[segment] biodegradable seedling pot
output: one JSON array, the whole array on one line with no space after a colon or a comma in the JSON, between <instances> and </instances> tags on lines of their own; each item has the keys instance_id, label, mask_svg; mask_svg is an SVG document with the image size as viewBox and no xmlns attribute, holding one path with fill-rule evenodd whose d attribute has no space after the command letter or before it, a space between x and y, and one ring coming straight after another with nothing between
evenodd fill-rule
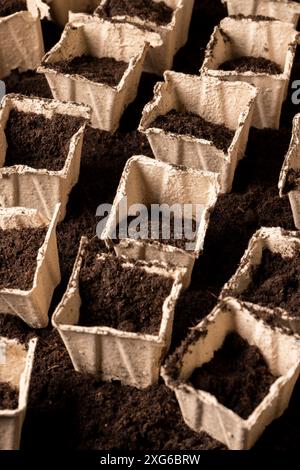
<instances>
[{"instance_id":1,"label":"biodegradable seedling pot","mask_svg":"<svg viewBox=\"0 0 300 470\"><path fill-rule=\"evenodd\" d=\"M90 108L74 103L64 103L52 100L33 98L11 94L4 97L0 107L0 207L19 207L35 208L50 220L57 204L61 203L60 220L64 219L69 194L73 186L77 183L79 176L82 147L85 127L90 117ZM24 112L41 114L48 118L52 117L54 113L80 117L86 120L70 141L69 152L62 170L56 171L50 171L46 169L34 169L24 165L17 165L5 168L5 158L7 147L7 143L5 135L5 129L9 114L12 109Z\"/></svg>"},{"instance_id":2,"label":"biodegradable seedling pot","mask_svg":"<svg viewBox=\"0 0 300 470\"><path fill-rule=\"evenodd\" d=\"M154 273L174 280L171 291L163 304L161 324L159 334L155 335L127 332L104 326L94 327L83 327L78 325L81 302L79 288L79 277L87 239L83 236L78 254L68 286L61 302L54 313L52 323L58 330L68 350L75 369L80 372L92 374L105 381L120 380L124 383L140 388L146 387L158 381L160 367L163 359L168 350L170 344L175 306L182 289L182 278L184 270L180 269L171 269L167 266L140 262L141 269L149 273ZM104 260L112 256L104 253L98 255ZM127 267L134 266L124 258L124 263Z\"/></svg>"},{"instance_id":3,"label":"biodegradable seedling pot","mask_svg":"<svg viewBox=\"0 0 300 470\"><path fill-rule=\"evenodd\" d=\"M292 171L296 172L300 172L300 114L297 114L293 120L293 126L292 137L290 145L284 161L280 176L279 184L279 188L280 196L282 197L287 194L288 194L293 215L295 225L297 229L300 229L300 185L298 188L296 184L291 186L288 181L290 172Z\"/></svg>"},{"instance_id":4,"label":"biodegradable seedling pot","mask_svg":"<svg viewBox=\"0 0 300 470\"><path fill-rule=\"evenodd\" d=\"M127 22L155 32L159 34L164 44L159 47L153 45L153 49L149 50L144 66L145 71L156 74L162 75L165 70L172 68L174 57L176 53L186 42L188 38L188 33L194 4L194 0L163 0L166 5L173 9L173 14L171 22L166 25L157 25L156 23L145 21L138 17L131 17L126 15L122 16L115 16L109 19L113 21ZM97 11L101 14L108 0L102 0ZM155 2L161 1L159 0L152 0ZM150 38L150 44L152 44Z\"/></svg>"},{"instance_id":5,"label":"biodegradable seedling pot","mask_svg":"<svg viewBox=\"0 0 300 470\"><path fill-rule=\"evenodd\" d=\"M132 259L150 261L160 261L173 265L187 268L186 274L183 281L186 288L190 284L191 276L195 260L201 255L211 212L215 205L219 191L218 174L182 167L178 167L143 156L134 156L126 163L112 208L101 236L105 241L108 247L114 247L116 254L125 256ZM152 204L166 204L171 206L178 203L183 210L184 205L191 204L194 218L197 214L197 206L201 208L201 220L197 230L195 247L191 252L172 246L163 244L158 241L139 240L128 238L120 239L118 243L114 241L114 233L119 220L119 215L123 210L123 203L126 197L128 207L138 204L142 204L148 207Z\"/></svg>"},{"instance_id":6,"label":"biodegradable seedling pot","mask_svg":"<svg viewBox=\"0 0 300 470\"><path fill-rule=\"evenodd\" d=\"M236 168L239 160L244 156L257 93L255 88L242 82L231 83L210 77L198 77L169 71L164 74L165 81L157 84L153 100L144 109L139 129L146 135L156 158L163 161L203 170L216 172L220 174L220 184L222 192L230 192ZM156 128L153 122L158 117L167 113L172 109L196 114L215 124L222 124L235 131L233 141L226 152L216 148L213 142L197 138L191 135L179 135Z\"/></svg>"},{"instance_id":7,"label":"biodegradable seedling pot","mask_svg":"<svg viewBox=\"0 0 300 470\"><path fill-rule=\"evenodd\" d=\"M167 366L163 368L162 373L165 382L176 394L183 417L187 425L197 432L204 431L233 450L241 450L251 448L267 426L274 420L281 416L287 407L300 370L300 338L287 335L279 330L274 330L255 318L244 306L229 298L217 306L207 319L197 325L183 347L178 349L172 359L173 363L171 368ZM271 385L269 393L247 419L243 419L237 414L220 403L215 396L202 390L197 390L188 381L195 369L211 361L216 351L220 349L226 336L234 331L250 344L259 348L272 373L279 378Z\"/></svg>"},{"instance_id":8,"label":"biodegradable seedling pot","mask_svg":"<svg viewBox=\"0 0 300 470\"><path fill-rule=\"evenodd\" d=\"M206 50L205 57L201 70L204 74L229 81L243 81L258 87L258 94L254 111L252 126L259 128L278 128L280 119L282 104L287 95L288 86L296 50L298 33L291 24L278 21L254 21L250 19L241 19L225 18L214 31ZM219 65L229 60L244 56L262 57L278 64L283 70L282 74L272 75L265 73L256 73L249 71L242 73L234 71L226 71L218 70Z\"/></svg>"},{"instance_id":9,"label":"biodegradable seedling pot","mask_svg":"<svg viewBox=\"0 0 300 470\"><path fill-rule=\"evenodd\" d=\"M295 253L299 252L300 246L300 239L297 232L289 232L285 231L280 228L262 228L256 232L249 242L248 248L243 256L236 272L230 280L225 285L219 298L223 299L229 295L233 297L238 296L243 293L247 289L251 282L255 268L261 264L263 249L268 248L271 252L280 254L283 258L292 258ZM261 306L251 302L243 302L245 305L260 317L274 317L276 324L280 324L283 328L298 334L300 334L300 317L289 315L289 312L280 307L274 309L270 307Z\"/></svg>"},{"instance_id":10,"label":"biodegradable seedling pot","mask_svg":"<svg viewBox=\"0 0 300 470\"><path fill-rule=\"evenodd\" d=\"M114 132L118 127L122 113L129 103L133 101L136 96L143 65L149 45L139 33L138 29L131 25L125 24L116 24L87 16L86 20L82 19L67 25L58 44L44 57L42 64L38 71L45 74L53 94L54 98L65 101L73 101L89 105L92 109L92 126L108 131ZM72 75L60 73L50 67L53 63L84 55L88 54L98 58L110 57L128 62L128 66L121 80L117 86L112 86L102 83L96 83L76 74ZM156 38L160 42L158 35L152 33Z\"/></svg>"},{"instance_id":11,"label":"biodegradable seedling pot","mask_svg":"<svg viewBox=\"0 0 300 470\"><path fill-rule=\"evenodd\" d=\"M56 233L59 211L59 205L57 205L50 222L35 209L16 208L10 209L0 209L0 226L3 230L14 229L48 227L45 239L37 254L37 265L31 290L12 289L6 288L0 290L0 312L18 316L32 328L45 328L48 324L48 312L54 290L60 281L60 273Z\"/></svg>"},{"instance_id":12,"label":"biodegradable seedling pot","mask_svg":"<svg viewBox=\"0 0 300 470\"><path fill-rule=\"evenodd\" d=\"M17 69L24 71L30 69L34 69L39 65L44 54L44 46L40 19L41 15L41 2L38 0L27 0L27 7L28 11L22 11L0 18L0 39L1 49L0 72L0 78L4 78L9 75L12 70Z\"/></svg>"},{"instance_id":13,"label":"biodegradable seedling pot","mask_svg":"<svg viewBox=\"0 0 300 470\"><path fill-rule=\"evenodd\" d=\"M8 383L19 391L18 407L13 410L0 410L0 450L19 450L20 441L23 423L26 413L28 395L31 375L33 366L35 349L37 343L37 339L32 339L28 344L27 348L16 340L10 340L0 336L0 382Z\"/></svg>"},{"instance_id":14,"label":"biodegradable seedling pot","mask_svg":"<svg viewBox=\"0 0 300 470\"><path fill-rule=\"evenodd\" d=\"M240 0L223 0L221 1L227 5L229 15L237 15L242 14L246 16L249 15L259 15L274 18L286 22L292 23L296 28L300 14L300 6L297 2L289 0L246 0L248 1Z\"/></svg>"}]
</instances>

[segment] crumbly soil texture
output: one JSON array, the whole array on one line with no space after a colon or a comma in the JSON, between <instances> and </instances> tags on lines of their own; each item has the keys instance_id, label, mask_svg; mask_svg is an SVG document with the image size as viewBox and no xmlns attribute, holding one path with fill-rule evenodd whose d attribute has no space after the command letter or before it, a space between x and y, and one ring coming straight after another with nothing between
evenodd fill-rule
<instances>
[{"instance_id":1,"label":"crumbly soil texture","mask_svg":"<svg viewBox=\"0 0 300 470\"><path fill-rule=\"evenodd\" d=\"M156 2L152 0L108 0L102 9L101 7L96 10L97 15L109 18L117 16L125 16L136 17L147 22L155 23L158 25L166 25L171 22L173 14L172 8L168 7L164 1Z\"/></svg>"},{"instance_id":2,"label":"crumbly soil texture","mask_svg":"<svg viewBox=\"0 0 300 470\"><path fill-rule=\"evenodd\" d=\"M160 128L167 132L176 134L187 135L213 142L215 147L226 152L231 144L234 137L235 131L228 128L223 124L218 124L210 122L198 115L188 112L180 112L175 110L171 110L167 114L160 116L152 123L152 127Z\"/></svg>"},{"instance_id":3,"label":"crumbly soil texture","mask_svg":"<svg viewBox=\"0 0 300 470\"><path fill-rule=\"evenodd\" d=\"M215 396L219 402L236 413L244 419L247 419L269 392L271 384L277 379L271 373L263 356L257 347L249 345L245 340L235 333L232 333L227 336L221 349L216 352L212 360L194 371L190 379L191 384L196 388L209 393Z\"/></svg>"},{"instance_id":4,"label":"crumbly soil texture","mask_svg":"<svg viewBox=\"0 0 300 470\"><path fill-rule=\"evenodd\" d=\"M262 73L272 75L282 74L282 70L280 66L273 61L266 59L262 57L255 57L245 56L241 57L227 61L219 65L219 70L228 71L235 71L239 73L244 73L250 71L254 73Z\"/></svg>"},{"instance_id":5,"label":"crumbly soil texture","mask_svg":"<svg viewBox=\"0 0 300 470\"><path fill-rule=\"evenodd\" d=\"M285 184L283 191L286 194L290 192L290 191L299 190L300 188L300 170L298 170L290 169L287 174Z\"/></svg>"},{"instance_id":6,"label":"crumbly soil texture","mask_svg":"<svg viewBox=\"0 0 300 470\"><path fill-rule=\"evenodd\" d=\"M0 7L0 17L5 17L18 12L21 11L26 11L27 7L26 0L1 0Z\"/></svg>"},{"instance_id":7,"label":"crumbly soil texture","mask_svg":"<svg viewBox=\"0 0 300 470\"><path fill-rule=\"evenodd\" d=\"M8 383L4 382L0 382L0 410L12 410L17 408L18 406L18 391L14 388Z\"/></svg>"},{"instance_id":8,"label":"crumbly soil texture","mask_svg":"<svg viewBox=\"0 0 300 470\"><path fill-rule=\"evenodd\" d=\"M39 114L22 112L12 109L10 112L5 131L8 146L5 159L5 166L24 165L34 169L46 169L50 171L59 171L63 169L69 152L71 138L77 133L84 121L82 118L59 114L55 113L51 119Z\"/></svg>"}]
</instances>

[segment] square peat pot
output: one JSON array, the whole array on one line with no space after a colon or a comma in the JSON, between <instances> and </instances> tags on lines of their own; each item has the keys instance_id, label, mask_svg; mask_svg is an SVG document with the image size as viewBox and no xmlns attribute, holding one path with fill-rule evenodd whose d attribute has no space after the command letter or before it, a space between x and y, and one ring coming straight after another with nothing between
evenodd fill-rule
<instances>
[{"instance_id":1,"label":"square peat pot","mask_svg":"<svg viewBox=\"0 0 300 470\"><path fill-rule=\"evenodd\" d=\"M182 345L173 355L162 369L162 375L167 385L175 391L185 423L196 432L204 431L233 450L245 450L251 448L267 426L274 420L281 416L287 407L300 370L300 338L284 334L278 330L274 330L255 318L246 308L233 299L228 298L219 304L207 318L196 326ZM225 339L230 333L236 333L250 345L255 346L259 349L271 373L277 378L270 387L269 392L247 419L243 419L233 411L220 403L215 396L208 392L194 387L189 380L195 369L200 368L212 360L216 351L220 350Z\"/></svg>"},{"instance_id":2,"label":"square peat pot","mask_svg":"<svg viewBox=\"0 0 300 470\"><path fill-rule=\"evenodd\" d=\"M44 46L40 19L42 14L40 7L42 3L38 0L27 0L27 11L20 11L4 17L0 17L0 40L1 48L0 71L0 78L4 78L9 75L12 70L17 69L24 71L38 67L44 54Z\"/></svg>"},{"instance_id":3,"label":"square peat pot","mask_svg":"<svg viewBox=\"0 0 300 470\"><path fill-rule=\"evenodd\" d=\"M280 196L283 197L288 194L293 215L295 227L300 230L300 114L297 114L293 120L293 125L292 136L289 148L284 161L280 176L279 187Z\"/></svg>"},{"instance_id":4,"label":"square peat pot","mask_svg":"<svg viewBox=\"0 0 300 470\"><path fill-rule=\"evenodd\" d=\"M151 31L158 33L162 40L162 45L158 47L149 50L144 66L145 71L159 75L162 75L164 71L172 68L174 56L179 49L187 42L190 23L194 4L194 0L163 0L166 5L174 11L169 24L158 24L154 22L142 19L137 16L122 15L114 16L109 16L107 5L110 4L111 0L102 0L99 7L95 13L102 17L109 19L115 22L125 22L133 24L137 26L142 30ZM158 4L161 0L152 0Z\"/></svg>"},{"instance_id":5,"label":"square peat pot","mask_svg":"<svg viewBox=\"0 0 300 470\"><path fill-rule=\"evenodd\" d=\"M203 251L205 237L211 213L216 203L219 192L218 174L189 168L172 165L143 156L134 156L128 160L124 169L113 205L103 231L99 235L106 243L108 247L113 248L118 256L122 255L135 260L154 261L163 262L167 264L187 268L186 274L183 282L185 287L189 286L195 261ZM157 239L139 239L122 236L117 240L115 235L118 224L128 216L134 216L141 206L149 208L154 205L164 209L167 205L171 212L173 208L180 209L183 218L187 207L192 210L191 218L197 218L196 234L192 248L187 250L170 244L165 244Z\"/></svg>"},{"instance_id":6,"label":"square peat pot","mask_svg":"<svg viewBox=\"0 0 300 470\"><path fill-rule=\"evenodd\" d=\"M150 46L139 33L138 29L128 24L112 23L108 21L103 21L97 18L89 17L67 24L60 40L43 58L42 66L37 69L46 76L54 98L59 100L83 103L90 106L92 110L91 126L112 132L118 128L120 119L125 108L135 99L147 51ZM55 69L55 63L68 60L87 55L98 58L112 58L129 64L118 84L114 86L104 83L99 83L77 74L63 73ZM156 38L160 42L159 36L153 33Z\"/></svg>"},{"instance_id":7,"label":"square peat pot","mask_svg":"<svg viewBox=\"0 0 300 470\"><path fill-rule=\"evenodd\" d=\"M229 15L238 15L243 14L244 16L253 15L268 16L266 17L275 18L282 21L292 23L296 28L300 14L300 5L296 1L286 0L246 0L248 1L240 0L222 0L223 3L227 4L228 12Z\"/></svg>"},{"instance_id":8,"label":"square peat pot","mask_svg":"<svg viewBox=\"0 0 300 470\"><path fill-rule=\"evenodd\" d=\"M297 32L291 24L275 20L267 21L257 21L247 18L241 19L225 18L214 31L207 47L204 61L201 70L204 74L229 81L244 81L259 88L254 111L252 126L259 128L278 128L279 124L282 105L287 95L289 82L297 45ZM223 63L242 57L262 58L276 63L280 68L282 72L277 74L263 73L258 73L251 71L241 72L220 70L219 68Z\"/></svg>"},{"instance_id":9,"label":"square peat pot","mask_svg":"<svg viewBox=\"0 0 300 470\"><path fill-rule=\"evenodd\" d=\"M60 212L60 221L65 217L67 203L70 191L77 182L79 177L82 148L85 127L90 117L90 108L74 103L63 103L58 101L38 98L30 98L20 95L10 94L5 96L1 103L0 110L0 207L20 207L35 208L46 217L51 220L56 205L61 203ZM50 119L56 114L82 118L82 123L70 141L69 150L63 168L58 171L51 171L46 169L37 169L24 165L5 166L6 151L8 146L5 131L6 126L11 110L40 115Z\"/></svg>"},{"instance_id":10,"label":"square peat pot","mask_svg":"<svg viewBox=\"0 0 300 470\"><path fill-rule=\"evenodd\" d=\"M81 302L79 286L79 277L88 240L83 236L80 246L79 251L67 289L52 318L52 323L58 330L70 355L74 368L79 372L92 374L105 381L118 380L124 383L140 388L144 388L158 381L161 364L169 348L171 339L175 305L182 289L182 277L185 270L179 269L170 269L166 266L156 264L138 263L141 270L147 273L156 274L174 281L169 294L164 301L161 314L162 318L159 331L157 335L128 332L105 326L86 327L78 326ZM102 253L98 255L102 261L116 259L114 255ZM123 258L126 268L136 266L126 259Z\"/></svg>"},{"instance_id":11,"label":"square peat pot","mask_svg":"<svg viewBox=\"0 0 300 470\"><path fill-rule=\"evenodd\" d=\"M48 317L48 313L53 293L60 280L60 272L56 234L56 228L58 220L59 210L59 205L57 205L49 226L49 221L34 209L15 208L11 209L0 209L0 227L3 231L14 229L20 230L27 228L45 228L45 237L42 244L36 254L36 269L34 275L32 287L28 290L24 290L15 288L4 288L0 290L0 312L18 316L32 328L43 328L47 326L49 321Z\"/></svg>"},{"instance_id":12,"label":"square peat pot","mask_svg":"<svg viewBox=\"0 0 300 470\"><path fill-rule=\"evenodd\" d=\"M18 403L16 409L0 409L0 450L18 450L19 448L23 423L26 413L28 395L37 339L33 339L25 346L16 340L10 340L0 336L0 383L5 383L18 392Z\"/></svg>"},{"instance_id":13,"label":"square peat pot","mask_svg":"<svg viewBox=\"0 0 300 470\"><path fill-rule=\"evenodd\" d=\"M257 93L255 88L245 83L239 82L232 83L205 76L200 77L168 71L164 75L165 81L157 84L153 100L144 108L139 130L146 135L156 158L166 162L218 173L220 174L220 184L222 192L230 192L235 172L238 162L244 155L248 139L249 131L252 120ZM155 126L155 120L172 110L191 113L198 115L211 123L223 125L234 132L232 142L227 150L215 146L213 142L190 135L184 135L166 131Z\"/></svg>"},{"instance_id":14,"label":"square peat pot","mask_svg":"<svg viewBox=\"0 0 300 470\"><path fill-rule=\"evenodd\" d=\"M241 260L238 268L236 272L224 287L219 297L223 299L228 296L241 299L242 303L257 316L279 326L285 330L296 334L300 334L300 311L294 314L290 313L285 309L279 306L277 307L268 306L265 302L262 305L250 300L247 294L247 302L243 296L251 284L256 271L262 264L264 250L269 250L271 253L280 255L284 259L291 260L300 250L300 240L298 232L289 232L279 228L262 228L254 234L244 255ZM285 286L282 286L282 290L285 291Z\"/></svg>"}]
</instances>

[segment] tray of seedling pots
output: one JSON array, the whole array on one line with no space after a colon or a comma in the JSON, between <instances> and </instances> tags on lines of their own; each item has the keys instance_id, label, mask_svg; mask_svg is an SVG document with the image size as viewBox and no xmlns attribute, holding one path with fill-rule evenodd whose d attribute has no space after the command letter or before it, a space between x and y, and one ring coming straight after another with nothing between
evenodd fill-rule
<instances>
[{"instance_id":1,"label":"tray of seedling pots","mask_svg":"<svg viewBox=\"0 0 300 470\"><path fill-rule=\"evenodd\" d=\"M271 19L257 18L225 18L215 29L206 50L205 57L201 70L203 74L229 81L244 81L257 87L258 91L253 117L252 126L259 128L278 128L283 101L286 97L296 50L298 33L291 24Z\"/></svg>"},{"instance_id":2,"label":"tray of seedling pots","mask_svg":"<svg viewBox=\"0 0 300 470\"><path fill-rule=\"evenodd\" d=\"M92 110L91 122L93 127L113 132L118 128L121 115L129 103L133 101L136 96L146 54L150 44L143 39L138 33L138 29L129 24L117 24L90 17L67 24L60 40L57 45L46 54L38 71L45 74L53 95L58 100L79 102L90 106ZM160 45L161 39L157 34L151 33Z\"/></svg>"},{"instance_id":3,"label":"tray of seedling pots","mask_svg":"<svg viewBox=\"0 0 300 470\"><path fill-rule=\"evenodd\" d=\"M300 251L300 240L299 233L286 231L280 228L262 228L253 236L236 272L223 289L221 293L221 299L230 296L238 299L259 318L263 319L268 325L279 326L291 333L300 334L300 292L298 284L300 265L299 261Z\"/></svg>"},{"instance_id":4,"label":"tray of seedling pots","mask_svg":"<svg viewBox=\"0 0 300 470\"><path fill-rule=\"evenodd\" d=\"M246 2L243 0L222 0L223 3L227 5L229 15L259 16L264 16L270 18L274 18L286 22L292 23L296 28L300 14L300 7L299 2L290 0L247 0Z\"/></svg>"},{"instance_id":5,"label":"tray of seedling pots","mask_svg":"<svg viewBox=\"0 0 300 470\"><path fill-rule=\"evenodd\" d=\"M10 1L6 0L0 4L0 39L1 49L0 72L0 79L8 76L12 70L17 69L21 71L30 69L34 69L39 65L44 54L44 46L41 25L41 18L42 14L41 7L41 2L38 0L30 0Z\"/></svg>"},{"instance_id":6,"label":"tray of seedling pots","mask_svg":"<svg viewBox=\"0 0 300 470\"><path fill-rule=\"evenodd\" d=\"M13 207L17 206L37 209L50 220L57 203L61 203L60 220L64 218L69 194L72 188L78 181L84 131L90 116L90 108L74 103L64 103L52 100L30 98L20 95L9 94L5 96L0 107L0 207Z\"/></svg>"},{"instance_id":7,"label":"tray of seedling pots","mask_svg":"<svg viewBox=\"0 0 300 470\"><path fill-rule=\"evenodd\" d=\"M60 281L60 272L57 245L56 230L59 214L59 205L57 205L50 222L35 209L16 208L6 209L0 209L1 250L0 291L0 312L17 316L33 328L45 328L48 324L48 311L54 290Z\"/></svg>"},{"instance_id":8,"label":"tray of seedling pots","mask_svg":"<svg viewBox=\"0 0 300 470\"><path fill-rule=\"evenodd\" d=\"M10 340L0 336L0 450L18 450L19 448L23 423L26 413L28 395L37 339L31 339L27 345L25 346L16 340Z\"/></svg>"},{"instance_id":9,"label":"tray of seedling pots","mask_svg":"<svg viewBox=\"0 0 300 470\"><path fill-rule=\"evenodd\" d=\"M205 76L200 77L168 71L164 75L164 82L157 83L153 100L144 109L139 130L146 135L156 158L166 162L219 173L221 192L230 192L236 168L239 161L244 155L248 139L257 93L255 88L245 83L239 82L232 83Z\"/></svg>"},{"instance_id":10,"label":"tray of seedling pots","mask_svg":"<svg viewBox=\"0 0 300 470\"><path fill-rule=\"evenodd\" d=\"M293 120L293 128L291 142L281 171L279 183L279 190L281 198L288 194L293 215L295 225L297 229L300 229L300 139L300 114L297 114Z\"/></svg>"},{"instance_id":11,"label":"tray of seedling pots","mask_svg":"<svg viewBox=\"0 0 300 470\"><path fill-rule=\"evenodd\" d=\"M300 338L286 334L281 329L274 329L255 317L247 308L236 300L228 298L220 302L210 315L195 327L183 343L168 360L162 371L165 382L175 392L185 423L197 432L204 431L233 450L249 450L271 422L281 416L287 407L300 371Z\"/></svg>"},{"instance_id":12,"label":"tray of seedling pots","mask_svg":"<svg viewBox=\"0 0 300 470\"><path fill-rule=\"evenodd\" d=\"M202 252L210 215L215 205L219 192L218 174L172 165L143 156L135 156L128 160L123 172L112 208L105 224L98 230L98 234L106 243L109 248L114 248L117 255L122 255L132 259L148 261L160 261L172 265L186 268L186 273L183 281L186 288L190 283L191 275L195 261ZM134 219L139 211L138 221ZM162 209L161 216L157 213Z\"/></svg>"},{"instance_id":13,"label":"tray of seedling pots","mask_svg":"<svg viewBox=\"0 0 300 470\"><path fill-rule=\"evenodd\" d=\"M58 330L66 346L76 370L85 373L90 373L105 381L117 380L139 388L144 388L158 381L161 363L167 352L170 344L175 307L182 288L182 279L185 269L170 269L162 264L131 261L125 258L101 252L98 239L88 240L83 236L70 281L65 294L53 316L53 324Z\"/></svg>"},{"instance_id":14,"label":"tray of seedling pots","mask_svg":"<svg viewBox=\"0 0 300 470\"><path fill-rule=\"evenodd\" d=\"M187 41L192 12L194 4L194 0L145 0L142 2L139 0L102 0L99 7L95 10L94 15L107 19L113 22L125 22L133 24L137 26L142 30L155 32L159 34L162 40L162 46L149 50L144 66L146 71L154 73L161 76L165 70L172 68L173 60L176 53Z\"/></svg>"}]
</instances>

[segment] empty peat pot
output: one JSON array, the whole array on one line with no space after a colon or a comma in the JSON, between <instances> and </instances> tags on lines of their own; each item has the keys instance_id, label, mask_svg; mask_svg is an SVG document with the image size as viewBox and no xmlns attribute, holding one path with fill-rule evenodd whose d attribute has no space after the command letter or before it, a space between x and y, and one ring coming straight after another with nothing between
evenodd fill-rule
<instances>
[{"instance_id":1,"label":"empty peat pot","mask_svg":"<svg viewBox=\"0 0 300 470\"><path fill-rule=\"evenodd\" d=\"M206 233L211 213L215 205L220 190L217 174L169 164L143 156L134 156L126 163L112 208L103 231L99 235L106 243L108 247L114 248L117 255L122 255L136 260L159 261L175 266L187 268L183 286L188 287L195 262L202 252ZM141 204L145 207L150 208L154 205L161 208L166 207L172 211L175 207L181 214L181 221L184 216L186 208L190 209L192 221L198 219L193 236L185 243L178 246L167 239L163 240L159 237L132 238L129 231L123 236L116 240L116 228L123 217L135 216Z\"/></svg>"},{"instance_id":2,"label":"empty peat pot","mask_svg":"<svg viewBox=\"0 0 300 470\"><path fill-rule=\"evenodd\" d=\"M282 105L287 95L288 86L296 50L298 33L291 24L275 20L256 21L249 18L236 19L226 17L214 31L207 47L201 72L207 75L230 81L243 81L255 86L258 90L252 125L258 128L278 128L280 119ZM234 61L244 59L244 68L240 72L233 67ZM250 67L251 61L256 63L255 71ZM224 66L230 63L230 67Z\"/></svg>"},{"instance_id":3,"label":"empty peat pot","mask_svg":"<svg viewBox=\"0 0 300 470\"><path fill-rule=\"evenodd\" d=\"M229 298L219 304L209 316L195 327L187 338L162 369L162 375L167 385L174 390L180 406L183 417L187 425L197 432L204 431L233 450L241 450L251 448L267 426L274 420L281 416L287 407L300 370L300 338L285 334L278 329L274 330L251 314L247 308L236 301ZM247 401L254 400L244 418L220 402L216 396L209 391L216 389L223 399L227 395L232 407L234 403L239 409L244 406L243 393ZM221 379L224 386L220 389L217 372L220 373L220 363L223 364L223 371L228 368L228 374L223 373ZM237 385L228 395L232 382ZM239 385L243 381L251 391ZM238 348L234 343L238 334ZM228 349L228 339L233 345ZM239 360L239 368L233 366ZM260 381L255 386L254 379Z\"/></svg>"},{"instance_id":4,"label":"empty peat pot","mask_svg":"<svg viewBox=\"0 0 300 470\"><path fill-rule=\"evenodd\" d=\"M9 209L0 209L1 248L2 252L1 269L0 312L18 316L32 328L45 328L48 324L48 311L54 290L60 281L60 273L56 234L56 228L59 212L59 205L57 205L50 222L34 209L15 208Z\"/></svg>"},{"instance_id":5,"label":"empty peat pot","mask_svg":"<svg viewBox=\"0 0 300 470\"><path fill-rule=\"evenodd\" d=\"M220 184L222 192L230 192L238 161L243 157L247 144L257 93L255 88L247 84L239 82L232 83L205 76L200 77L168 71L164 75L164 82L157 83L153 100L144 109L139 130L146 135L156 158L166 162L208 171L220 173ZM180 131L183 127L179 120L190 122L198 117L202 120L201 124L206 126L203 132L196 136L186 129ZM167 129L159 128L159 121L163 122L173 110L181 114L177 118L178 131L170 124ZM230 136L225 139L224 135L225 131ZM194 128L199 131L200 124Z\"/></svg>"},{"instance_id":6,"label":"empty peat pot","mask_svg":"<svg viewBox=\"0 0 300 470\"><path fill-rule=\"evenodd\" d=\"M90 243L83 237L67 290L53 316L52 322L59 332L66 346L75 369L84 373L90 373L105 381L116 380L142 389L158 381L161 363L167 352L170 344L175 306L182 289L183 269L172 269L163 265L131 262L124 258L118 258L113 255L101 253L87 253ZM131 311L129 316L123 311L130 307ZM157 303L157 295L162 301ZM153 303L158 311L153 311Z\"/></svg>"},{"instance_id":7,"label":"empty peat pot","mask_svg":"<svg viewBox=\"0 0 300 470\"><path fill-rule=\"evenodd\" d=\"M287 331L300 334L300 297L299 274L300 239L298 232L289 232L279 228L262 228L251 238L248 248L241 260L237 271L224 287L221 293L221 300L229 295L245 303L246 307L255 315L274 327L279 326Z\"/></svg>"},{"instance_id":8,"label":"empty peat pot","mask_svg":"<svg viewBox=\"0 0 300 470\"><path fill-rule=\"evenodd\" d=\"M87 17L66 25L60 41L46 54L38 71L45 74L54 98L63 101L72 101L89 105L92 110L91 122L93 127L113 132L118 128L121 116L126 106L135 99L147 51L150 46L139 33L138 29L129 24L113 23L91 17ZM97 61L98 65L93 71L87 74L86 69ZM106 70L106 76L102 75L104 61L111 64ZM151 33L160 45L161 39L156 33ZM82 68L80 61L88 62Z\"/></svg>"},{"instance_id":9,"label":"empty peat pot","mask_svg":"<svg viewBox=\"0 0 300 470\"><path fill-rule=\"evenodd\" d=\"M279 187L280 196L282 197L288 194L293 215L295 225L297 229L300 229L300 114L296 114L293 120L293 125L292 136L289 148L284 161L280 176Z\"/></svg>"},{"instance_id":10,"label":"empty peat pot","mask_svg":"<svg viewBox=\"0 0 300 470\"><path fill-rule=\"evenodd\" d=\"M18 207L36 208L50 221L57 203L61 205L59 218L63 220L70 191L77 182L79 177L83 138L86 124L90 117L90 108L74 103L64 103L53 100L30 98L20 95L9 94L5 96L0 107L0 207Z\"/></svg>"},{"instance_id":11,"label":"empty peat pot","mask_svg":"<svg viewBox=\"0 0 300 470\"><path fill-rule=\"evenodd\" d=\"M22 428L26 412L28 395L37 339L33 339L25 346L16 340L10 340L0 336L0 389L3 402L0 401L0 450L19 450Z\"/></svg>"}]
</instances>

